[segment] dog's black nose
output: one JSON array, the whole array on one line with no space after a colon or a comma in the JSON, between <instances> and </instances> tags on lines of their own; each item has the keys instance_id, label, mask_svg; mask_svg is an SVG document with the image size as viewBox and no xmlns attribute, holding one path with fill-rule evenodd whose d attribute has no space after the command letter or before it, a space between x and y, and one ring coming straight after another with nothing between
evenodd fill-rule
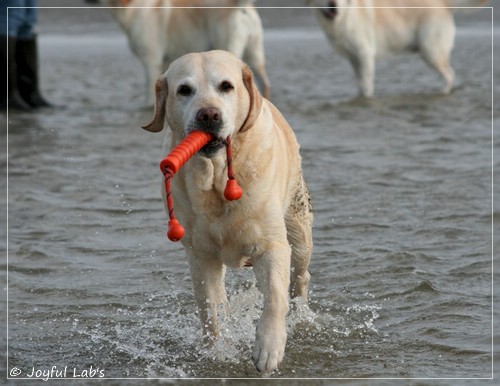
<instances>
[{"instance_id":1,"label":"dog's black nose","mask_svg":"<svg viewBox=\"0 0 500 386\"><path fill-rule=\"evenodd\" d=\"M196 119L199 125L203 128L207 130L211 130L211 131L219 129L222 123L221 117L221 113L219 109L212 107L208 108L204 108L199 110L197 114Z\"/></svg>"}]
</instances>

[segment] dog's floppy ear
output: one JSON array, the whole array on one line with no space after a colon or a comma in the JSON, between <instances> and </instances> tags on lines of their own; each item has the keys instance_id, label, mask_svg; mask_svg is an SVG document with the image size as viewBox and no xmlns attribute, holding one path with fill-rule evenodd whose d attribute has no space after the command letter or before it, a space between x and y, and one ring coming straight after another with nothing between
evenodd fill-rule
<instances>
[{"instance_id":1,"label":"dog's floppy ear","mask_svg":"<svg viewBox=\"0 0 500 386\"><path fill-rule=\"evenodd\" d=\"M168 85L166 77L162 76L156 82L155 87L156 99L155 110L155 114L152 120L149 124L141 127L144 129L153 132L158 132L162 130L164 126L164 122L166 110L166 101L168 94Z\"/></svg>"},{"instance_id":2,"label":"dog's floppy ear","mask_svg":"<svg viewBox=\"0 0 500 386\"><path fill-rule=\"evenodd\" d=\"M253 76L252 72L248 66L245 66L242 71L243 81L244 84L249 93L250 98L250 102L249 111L246 119L240 129L240 132L243 132L247 130L252 127L255 121L259 115L261 110L262 102L262 97L259 91L256 86Z\"/></svg>"}]
</instances>

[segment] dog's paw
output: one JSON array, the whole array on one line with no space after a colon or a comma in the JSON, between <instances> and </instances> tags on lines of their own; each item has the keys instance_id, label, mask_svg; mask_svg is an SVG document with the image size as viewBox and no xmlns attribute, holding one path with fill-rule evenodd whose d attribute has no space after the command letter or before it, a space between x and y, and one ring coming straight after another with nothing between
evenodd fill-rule
<instances>
[{"instance_id":1,"label":"dog's paw","mask_svg":"<svg viewBox=\"0 0 500 386\"><path fill-rule=\"evenodd\" d=\"M268 329L264 332L257 330L256 339L252 357L257 370L262 373L269 373L278 368L279 364L283 360L286 342L286 333L284 329L278 328L276 330Z\"/></svg>"}]
</instances>

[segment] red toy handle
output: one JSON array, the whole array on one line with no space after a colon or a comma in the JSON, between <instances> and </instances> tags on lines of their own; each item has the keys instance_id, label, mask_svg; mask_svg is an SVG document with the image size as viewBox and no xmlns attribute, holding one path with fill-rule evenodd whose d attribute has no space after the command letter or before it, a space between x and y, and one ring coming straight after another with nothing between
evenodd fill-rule
<instances>
[{"instance_id":1,"label":"red toy handle","mask_svg":"<svg viewBox=\"0 0 500 386\"><path fill-rule=\"evenodd\" d=\"M165 178L165 189L170 220L168 224L169 228L167 234L168 238L172 241L180 241L186 232L175 216L171 182L174 176L190 158L211 141L214 137L212 134L200 131L193 131L178 145L172 151L168 156L161 161L160 168ZM243 196L243 191L236 181L232 166L231 142L230 137L226 138L226 146L228 165L228 179L224 194L225 198L230 201L239 199Z\"/></svg>"},{"instance_id":2,"label":"red toy handle","mask_svg":"<svg viewBox=\"0 0 500 386\"><path fill-rule=\"evenodd\" d=\"M173 174L177 173L184 164L195 154L213 139L213 135L209 133L201 131L193 131L178 145L174 149L167 157L163 159L160 165L160 167L163 173L168 167Z\"/></svg>"}]
</instances>

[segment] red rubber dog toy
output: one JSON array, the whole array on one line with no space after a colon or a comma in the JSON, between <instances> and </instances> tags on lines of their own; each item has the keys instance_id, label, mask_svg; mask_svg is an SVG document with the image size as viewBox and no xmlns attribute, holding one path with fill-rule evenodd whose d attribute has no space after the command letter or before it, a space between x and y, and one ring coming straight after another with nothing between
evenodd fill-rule
<instances>
[{"instance_id":1,"label":"red rubber dog toy","mask_svg":"<svg viewBox=\"0 0 500 386\"><path fill-rule=\"evenodd\" d=\"M167 235L170 240L175 242L180 240L185 234L185 229L179 222L175 215L172 193L171 183L174 176L182 167L186 162L214 138L212 134L200 131L193 131L183 141L176 146L170 154L161 161L160 168L165 177L165 186L169 216L168 230ZM231 201L240 199L243 195L243 191L236 181L232 166L232 156L230 142L230 137L227 138L225 143L228 162L228 180L224 191L224 195L226 199Z\"/></svg>"}]
</instances>

